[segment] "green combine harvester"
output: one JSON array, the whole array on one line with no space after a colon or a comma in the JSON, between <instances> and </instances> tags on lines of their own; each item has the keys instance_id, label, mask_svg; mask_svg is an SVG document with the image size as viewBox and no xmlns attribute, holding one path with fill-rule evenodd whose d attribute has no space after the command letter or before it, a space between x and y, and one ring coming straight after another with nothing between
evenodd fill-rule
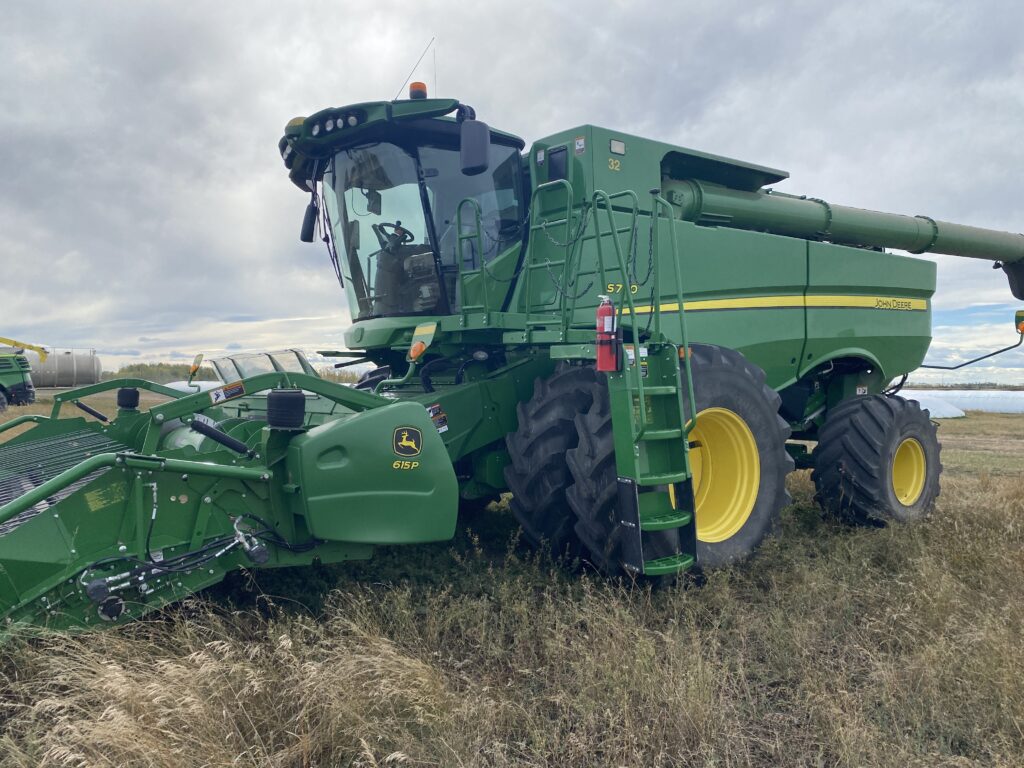
<instances>
[{"instance_id":1,"label":"green combine harvester","mask_svg":"<svg viewBox=\"0 0 1024 768\"><path fill-rule=\"evenodd\" d=\"M935 264L882 250L945 253L998 262L1017 298L1024 299L1024 236L846 207L771 190L787 173L587 125L525 143L477 120L471 107L452 99L430 99L417 83L407 99L331 108L288 123L279 148L292 182L310 196L301 239L323 238L353 316L339 365L374 364L354 388L278 365L207 391L185 393L140 380L108 382L56 396L52 417L26 416L0 426L0 546L0 613L4 622L64 629L124 623L217 582L233 569L329 563L371 557L375 546L444 541L453 536L459 511L512 492L511 509L529 539L592 564L605 573L662 581L694 568L726 565L752 553L769 533L788 499L784 478L795 467L811 467L821 505L852 522L906 521L922 517L939 494L940 447L927 411L897 395L902 378L922 364L930 343ZM117 414L100 414L80 400L117 388ZM140 410L140 388L168 396L162 405ZM56 418L71 403L85 410L77 418Z\"/></svg>"},{"instance_id":2,"label":"green combine harvester","mask_svg":"<svg viewBox=\"0 0 1024 768\"><path fill-rule=\"evenodd\" d=\"M45 348L1 336L0 338L0 355L0 412L5 411L9 405L21 406L33 404L37 396L31 375L31 366L24 353L27 349L37 353L41 363L46 361L48 354Z\"/></svg>"}]
</instances>

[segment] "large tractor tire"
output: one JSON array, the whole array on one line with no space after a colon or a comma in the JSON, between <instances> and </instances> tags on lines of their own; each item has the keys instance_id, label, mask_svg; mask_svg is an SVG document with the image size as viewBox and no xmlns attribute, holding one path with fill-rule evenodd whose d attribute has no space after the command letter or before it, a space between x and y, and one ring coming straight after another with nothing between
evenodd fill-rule
<instances>
[{"instance_id":1,"label":"large tractor tire","mask_svg":"<svg viewBox=\"0 0 1024 768\"><path fill-rule=\"evenodd\" d=\"M765 373L737 351L711 345L693 345L691 360L698 422L690 435L690 455L695 489L698 567L717 568L750 555L771 531L782 508L790 502L784 480L795 464L784 447L791 430L778 413L782 398L765 383ZM617 550L615 505L616 479L607 394L595 398L590 411L576 420L581 445L567 456L576 483L568 496L578 520L576 530L596 565L609 573L620 569ZM645 535L645 558L650 559L675 552L671 531Z\"/></svg>"},{"instance_id":2,"label":"large tractor tire","mask_svg":"<svg viewBox=\"0 0 1024 768\"><path fill-rule=\"evenodd\" d=\"M566 453L577 446L576 416L587 411L591 405L596 375L593 367L575 367L561 364L550 377L535 380L533 397L517 407L518 429L505 438L511 462L505 469L506 482L512 493L510 508L522 527L526 538L536 546L547 542L554 554L578 555L578 541L573 530L575 519L566 502L566 492L573 480L566 462Z\"/></svg>"},{"instance_id":3,"label":"large tractor tire","mask_svg":"<svg viewBox=\"0 0 1024 768\"><path fill-rule=\"evenodd\" d=\"M842 403L832 410L820 432L818 446L813 452L814 466L812 476L817 492L817 499L824 509L853 524L884 524L890 522L907 522L919 519L927 514L939 493L939 478L942 470L937 430L929 415L917 402L896 396L875 395L855 398Z\"/></svg>"},{"instance_id":4,"label":"large tractor tire","mask_svg":"<svg viewBox=\"0 0 1024 768\"><path fill-rule=\"evenodd\" d=\"M574 530L584 550L584 558L607 575L625 575L620 555L617 475L609 397L606 383L602 373L601 378L592 385L593 401L588 411L576 416L575 426L578 437L578 446L568 451L566 458L574 483L567 492L567 500L575 518ZM647 560L675 554L678 550L678 530L666 530L643 533L644 556ZM659 582L672 580L663 578Z\"/></svg>"},{"instance_id":5,"label":"large tractor tire","mask_svg":"<svg viewBox=\"0 0 1024 768\"><path fill-rule=\"evenodd\" d=\"M356 389L367 391L373 391L378 383L390 377L391 375L391 367L386 365L364 372L353 387Z\"/></svg>"}]
</instances>

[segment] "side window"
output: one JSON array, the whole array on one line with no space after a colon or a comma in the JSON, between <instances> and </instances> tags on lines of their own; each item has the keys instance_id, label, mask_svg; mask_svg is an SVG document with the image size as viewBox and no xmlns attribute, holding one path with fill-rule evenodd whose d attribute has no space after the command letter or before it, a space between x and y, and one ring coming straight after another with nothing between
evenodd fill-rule
<instances>
[{"instance_id":1,"label":"side window","mask_svg":"<svg viewBox=\"0 0 1024 768\"><path fill-rule=\"evenodd\" d=\"M548 181L562 180L568 178L568 156L567 149L565 146L549 150L547 154L548 172Z\"/></svg>"}]
</instances>

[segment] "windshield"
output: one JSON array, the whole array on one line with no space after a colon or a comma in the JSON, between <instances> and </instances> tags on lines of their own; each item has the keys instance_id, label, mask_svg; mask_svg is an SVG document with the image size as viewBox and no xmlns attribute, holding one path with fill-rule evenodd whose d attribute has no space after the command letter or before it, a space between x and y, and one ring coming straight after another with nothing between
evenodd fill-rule
<instances>
[{"instance_id":1,"label":"windshield","mask_svg":"<svg viewBox=\"0 0 1024 768\"><path fill-rule=\"evenodd\" d=\"M447 314L458 307L457 210L461 201L471 197L481 208L482 254L477 253L476 243L468 239L463 245L464 270L478 268L509 247L519 244L521 237L521 159L516 148L491 145L489 172L475 176L462 175L458 148L435 146L405 148L386 141L339 151L324 176L324 195L336 243L345 246L340 266L354 319L423 314ZM474 207L467 203L462 212L464 234L475 233Z\"/></svg>"}]
</instances>

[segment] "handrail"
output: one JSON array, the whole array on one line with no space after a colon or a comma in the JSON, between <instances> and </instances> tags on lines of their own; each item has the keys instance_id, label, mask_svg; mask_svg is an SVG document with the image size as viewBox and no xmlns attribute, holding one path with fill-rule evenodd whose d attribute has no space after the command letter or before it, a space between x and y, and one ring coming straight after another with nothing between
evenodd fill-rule
<instances>
[{"instance_id":1,"label":"handrail","mask_svg":"<svg viewBox=\"0 0 1024 768\"><path fill-rule=\"evenodd\" d=\"M461 200L457 208L456 216L457 242L457 255L460 266L460 268L464 261L462 245L464 241L476 238L477 242L477 250L482 264L483 258L483 247L481 221L482 211L480 204L475 198L467 197ZM464 234L462 226L462 208L467 203L471 203L474 209L475 221L475 233Z\"/></svg>"},{"instance_id":2,"label":"handrail","mask_svg":"<svg viewBox=\"0 0 1024 768\"><path fill-rule=\"evenodd\" d=\"M481 223L482 209L478 201L471 197L461 199L456 212L456 228L457 232L456 249L456 256L458 271L458 279L460 294L460 303L459 310L465 317L467 309L487 309L491 306L489 293L490 281L482 280L482 286L484 303L480 305L466 305L465 300L465 280L466 276L464 268L465 261L463 249L463 242L470 240L476 240L476 248L482 271L484 264L484 255L482 229ZM462 215L463 207L466 203L470 203L474 209L475 231L467 234L463 232L463 224Z\"/></svg>"},{"instance_id":3,"label":"handrail","mask_svg":"<svg viewBox=\"0 0 1024 768\"><path fill-rule=\"evenodd\" d=\"M147 390L179 400L188 394L147 380L134 378L120 378L82 387L63 393L55 395L51 415L53 419L59 418L61 410L64 404L107 391L127 387Z\"/></svg>"},{"instance_id":4,"label":"handrail","mask_svg":"<svg viewBox=\"0 0 1024 768\"><path fill-rule=\"evenodd\" d=\"M673 270L677 299L679 307L678 314L683 352L681 356L684 362L690 407L693 412L690 418L684 426L684 434L689 435L695 426L696 420L694 391L692 375L691 359L685 313L683 285L673 209L670 203L661 196L659 189L652 189L651 193L653 203L652 210L655 226L652 230L654 261L657 265L657 225L660 221L662 211L666 211L669 228ZM660 293L651 310L657 312L656 317L660 321ZM657 326L660 332L660 322Z\"/></svg>"},{"instance_id":5,"label":"handrail","mask_svg":"<svg viewBox=\"0 0 1024 768\"><path fill-rule=\"evenodd\" d=\"M26 423L42 423L50 420L50 417L38 415L24 415L15 418L1 425L0 426L0 433L9 430Z\"/></svg>"},{"instance_id":6,"label":"handrail","mask_svg":"<svg viewBox=\"0 0 1024 768\"><path fill-rule=\"evenodd\" d=\"M120 466L127 468L188 474L213 476L234 479L266 482L270 481L270 470L266 468L250 468L180 459L156 457L122 452L97 454L43 483L27 493L0 508L0 526L13 518L51 497L99 469Z\"/></svg>"},{"instance_id":7,"label":"handrail","mask_svg":"<svg viewBox=\"0 0 1024 768\"><path fill-rule=\"evenodd\" d=\"M571 183L566 179L557 179L539 185L532 191L529 210L530 233L540 230L546 230L547 221L539 220L535 208L536 202L542 193L561 187L566 191L565 217L565 238L566 256L563 260L563 271L562 284L565 288L569 257L569 251L572 244L572 220L574 193ZM524 270L526 279L524 284L525 324L527 335L530 331L530 318L532 306L532 271L544 265L530 263L529 256L536 251L536 244L531 236ZM559 299L559 310L564 329L565 317L564 294Z\"/></svg>"},{"instance_id":8,"label":"handrail","mask_svg":"<svg viewBox=\"0 0 1024 768\"><path fill-rule=\"evenodd\" d=\"M629 190L609 195L601 189L593 193L591 200L594 208L595 238L597 246L598 266L604 284L605 278L604 258L601 243L603 235L598 214L598 205L601 204L607 215L610 235L613 245L618 268L623 280L623 288L616 317L616 328L621 328L624 305L628 303L631 321L635 324L637 320L635 305L629 283L629 276L626 262L623 258L622 250L614 220L611 199L631 195L633 203L630 233L631 240L639 208L639 201L635 192ZM638 441L645 433L650 423L647 412L640 355L640 340L634 326L633 339L635 362L632 372L639 401L638 413L639 417L638 430L633 439Z\"/></svg>"}]
</instances>

